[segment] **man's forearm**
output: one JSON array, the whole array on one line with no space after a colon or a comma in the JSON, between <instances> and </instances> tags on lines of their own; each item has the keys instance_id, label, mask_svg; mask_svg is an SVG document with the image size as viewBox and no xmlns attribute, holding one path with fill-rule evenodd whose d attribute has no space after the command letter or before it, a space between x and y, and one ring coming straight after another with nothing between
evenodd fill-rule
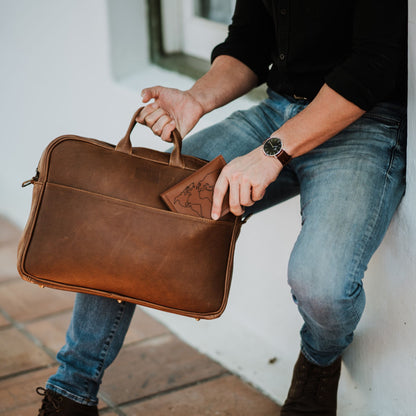
<instances>
[{"instance_id":1,"label":"man's forearm","mask_svg":"<svg viewBox=\"0 0 416 416\"><path fill-rule=\"evenodd\" d=\"M201 105L205 114L230 102L246 93L256 86L258 81L255 73L247 66L238 60L230 56L222 55L215 59L209 71L195 83L193 87L188 91Z\"/></svg>"},{"instance_id":2,"label":"man's forearm","mask_svg":"<svg viewBox=\"0 0 416 416\"><path fill-rule=\"evenodd\" d=\"M318 146L335 135L364 114L363 110L347 100L325 84L314 100L301 112L286 122L277 130L271 134L282 139L285 150L293 157L299 156ZM242 215L244 206L250 206L262 198L267 188L279 175L284 166L276 159L265 156L261 145L251 152L230 162L222 171L215 187L213 200L212 219L218 219L221 212L222 203L228 189L231 211L236 215Z\"/></svg>"},{"instance_id":3,"label":"man's forearm","mask_svg":"<svg viewBox=\"0 0 416 416\"><path fill-rule=\"evenodd\" d=\"M288 121L279 129L272 134L281 138L284 144L285 149L292 157L296 157L306 153L324 142L334 136L363 115L365 111L343 97L325 84L315 98L304 110Z\"/></svg>"}]
</instances>

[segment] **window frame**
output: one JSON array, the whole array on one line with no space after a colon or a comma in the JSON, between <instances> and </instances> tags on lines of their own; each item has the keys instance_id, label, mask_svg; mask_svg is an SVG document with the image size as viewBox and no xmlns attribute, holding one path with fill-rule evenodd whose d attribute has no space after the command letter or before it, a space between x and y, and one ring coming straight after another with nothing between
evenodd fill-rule
<instances>
[{"instance_id":1,"label":"window frame","mask_svg":"<svg viewBox=\"0 0 416 416\"><path fill-rule=\"evenodd\" d=\"M210 67L210 62L205 59L200 58L186 54L182 51L178 52L172 52L168 53L164 44L163 29L162 6L162 0L147 0L148 8L149 34L150 60L154 63L166 69L183 74L195 79L198 79L208 71ZM167 46L172 50L175 46L169 45Z\"/></svg>"},{"instance_id":2,"label":"window frame","mask_svg":"<svg viewBox=\"0 0 416 416\"><path fill-rule=\"evenodd\" d=\"M182 51L168 53L164 44L163 29L163 21L162 0L147 0L149 29L149 53L151 62L165 69L185 75L197 80L209 70L211 65L210 60L204 59L187 54ZM266 89L266 85L262 84L248 93L245 97L257 102L267 97ZM168 45L169 50L179 49L182 46L177 38L172 40L172 44ZM175 25L175 19L171 19L172 24ZM182 13L182 9L176 13ZM168 0L173 2L178 0Z\"/></svg>"}]
</instances>

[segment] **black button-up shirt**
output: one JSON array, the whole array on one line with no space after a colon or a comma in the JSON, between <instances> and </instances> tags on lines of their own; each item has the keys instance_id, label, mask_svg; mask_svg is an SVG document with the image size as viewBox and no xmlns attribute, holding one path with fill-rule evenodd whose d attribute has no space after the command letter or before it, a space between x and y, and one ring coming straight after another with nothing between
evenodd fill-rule
<instances>
[{"instance_id":1,"label":"black button-up shirt","mask_svg":"<svg viewBox=\"0 0 416 416\"><path fill-rule=\"evenodd\" d=\"M213 50L212 60L221 55L230 55L244 63L256 73L260 83L267 82L269 87L277 92L300 96L313 99L324 83L364 110L368 110L377 103L383 101L406 102L407 86L407 1L365 0L237 0L235 11L227 39Z\"/></svg>"}]
</instances>

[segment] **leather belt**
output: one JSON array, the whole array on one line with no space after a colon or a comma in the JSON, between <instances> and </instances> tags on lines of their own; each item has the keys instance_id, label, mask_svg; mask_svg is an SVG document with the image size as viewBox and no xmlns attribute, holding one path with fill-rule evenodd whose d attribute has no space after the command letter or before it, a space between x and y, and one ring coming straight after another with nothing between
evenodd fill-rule
<instances>
[{"instance_id":1,"label":"leather belt","mask_svg":"<svg viewBox=\"0 0 416 416\"><path fill-rule=\"evenodd\" d=\"M299 96L295 94L292 94L292 96L294 99L301 100L309 100L307 97Z\"/></svg>"}]
</instances>

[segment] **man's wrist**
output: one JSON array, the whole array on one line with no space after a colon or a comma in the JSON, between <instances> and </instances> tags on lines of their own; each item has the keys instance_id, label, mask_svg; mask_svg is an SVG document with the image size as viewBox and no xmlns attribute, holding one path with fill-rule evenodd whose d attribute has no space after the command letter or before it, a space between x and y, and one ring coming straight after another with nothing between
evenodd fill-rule
<instances>
[{"instance_id":1,"label":"man's wrist","mask_svg":"<svg viewBox=\"0 0 416 416\"><path fill-rule=\"evenodd\" d=\"M280 172L283 167L282 163L277 159L273 157L266 156L263 150L263 145L262 145L258 148L258 152L263 163L265 169L269 169L273 171L276 175L277 176Z\"/></svg>"},{"instance_id":2,"label":"man's wrist","mask_svg":"<svg viewBox=\"0 0 416 416\"><path fill-rule=\"evenodd\" d=\"M198 110L199 114L199 118L200 118L209 112L206 108L204 102L201 98L196 92L191 89L188 90L184 92L189 95L197 108L194 108L194 110Z\"/></svg>"},{"instance_id":3,"label":"man's wrist","mask_svg":"<svg viewBox=\"0 0 416 416\"><path fill-rule=\"evenodd\" d=\"M210 101L211 99L210 95L205 93L199 88L194 85L195 86L185 92L190 95L195 102L199 105L201 112L201 117L214 109L213 105Z\"/></svg>"}]
</instances>

